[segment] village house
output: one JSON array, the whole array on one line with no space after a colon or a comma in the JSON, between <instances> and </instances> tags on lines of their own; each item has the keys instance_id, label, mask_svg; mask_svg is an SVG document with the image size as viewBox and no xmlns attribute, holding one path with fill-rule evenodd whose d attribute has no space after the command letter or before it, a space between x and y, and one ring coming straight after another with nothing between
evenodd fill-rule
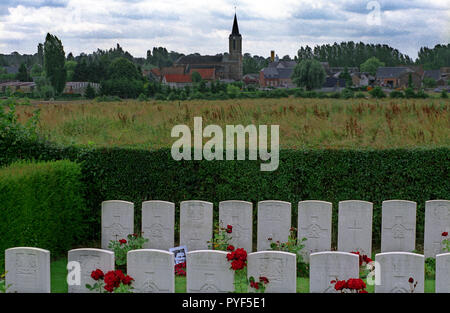
<instances>
[{"instance_id":1,"label":"village house","mask_svg":"<svg viewBox=\"0 0 450 313\"><path fill-rule=\"evenodd\" d=\"M431 78L435 81L437 86L443 86L447 85L448 80L450 76L449 75L450 73L444 71L448 69L450 70L450 68L441 68L442 69L432 70L425 70L423 75L423 79L427 78Z\"/></svg>"},{"instance_id":2,"label":"village house","mask_svg":"<svg viewBox=\"0 0 450 313\"><path fill-rule=\"evenodd\" d=\"M420 87L422 83L422 75L412 69L408 67L381 67L377 69L376 78L376 84L380 86L394 89L399 88L407 88L409 82L410 76L414 87Z\"/></svg>"},{"instance_id":3,"label":"village house","mask_svg":"<svg viewBox=\"0 0 450 313\"><path fill-rule=\"evenodd\" d=\"M8 82L0 83L0 93L5 93L8 89L12 93L17 92L21 92L25 94L31 94L36 90L37 86L35 82L27 82L12 81ZM86 89L89 84L98 92L100 88L100 84L96 83L82 82L67 82L63 91L63 94L78 94L84 96Z\"/></svg>"},{"instance_id":4,"label":"village house","mask_svg":"<svg viewBox=\"0 0 450 313\"><path fill-rule=\"evenodd\" d=\"M373 85L375 81L375 77L369 74L370 73L364 73L356 72L352 74L351 75L352 81L352 85L355 87L364 87Z\"/></svg>"},{"instance_id":5,"label":"village house","mask_svg":"<svg viewBox=\"0 0 450 313\"><path fill-rule=\"evenodd\" d=\"M291 78L294 68L297 63L296 61L278 61L269 62L269 66L261 70L259 76L259 85L262 87L278 87L289 88L296 87L293 83Z\"/></svg>"}]
</instances>

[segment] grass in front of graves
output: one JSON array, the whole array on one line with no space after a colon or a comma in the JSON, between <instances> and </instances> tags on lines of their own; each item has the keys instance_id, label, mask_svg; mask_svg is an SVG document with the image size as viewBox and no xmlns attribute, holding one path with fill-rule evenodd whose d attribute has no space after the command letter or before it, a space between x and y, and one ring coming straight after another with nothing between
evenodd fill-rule
<instances>
[{"instance_id":1,"label":"grass in front of graves","mask_svg":"<svg viewBox=\"0 0 450 313\"><path fill-rule=\"evenodd\" d=\"M67 274L67 258L56 260L51 262L51 293L67 293L68 289L66 280ZM297 293L309 293L309 278L297 277ZM186 293L186 277L175 276L175 293ZM435 289L435 280L425 280L425 293L434 293ZM370 294L374 292L374 286L367 285L367 290Z\"/></svg>"},{"instance_id":2,"label":"grass in front of graves","mask_svg":"<svg viewBox=\"0 0 450 313\"><path fill-rule=\"evenodd\" d=\"M186 101L148 101L126 100L119 102L78 101L42 103L34 102L30 105L18 105L17 112L19 121L26 122L35 110L40 109L39 131L51 140L61 144L100 147L126 147L147 149L151 150L170 147L176 139L171 137L171 130L176 125L188 125L193 131L193 117L203 117L203 128L210 124L219 125L225 131L225 125L280 125L280 147L291 149L344 149L434 148L450 146L450 129L448 125L450 106L450 99L301 99L292 97L277 99L192 100ZM204 143L211 138L204 138Z\"/></svg>"}]
</instances>

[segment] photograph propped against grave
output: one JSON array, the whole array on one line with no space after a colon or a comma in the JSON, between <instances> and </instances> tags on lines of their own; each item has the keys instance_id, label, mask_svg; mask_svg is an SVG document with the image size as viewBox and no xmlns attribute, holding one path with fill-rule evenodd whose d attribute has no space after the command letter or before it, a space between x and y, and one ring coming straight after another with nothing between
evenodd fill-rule
<instances>
[{"instance_id":1,"label":"photograph propped against grave","mask_svg":"<svg viewBox=\"0 0 450 313\"><path fill-rule=\"evenodd\" d=\"M248 0L137 0L55 1L13 0L0 2L0 293L248 293L249 298L261 293L450 293L450 40L450 2L417 0L264 1ZM183 308L202 306L187 296Z\"/></svg>"}]
</instances>

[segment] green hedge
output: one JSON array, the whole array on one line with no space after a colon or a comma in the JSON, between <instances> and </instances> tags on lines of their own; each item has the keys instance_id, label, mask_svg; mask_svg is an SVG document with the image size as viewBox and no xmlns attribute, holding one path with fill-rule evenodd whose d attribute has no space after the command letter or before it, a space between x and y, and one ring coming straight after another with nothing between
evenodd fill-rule
<instances>
[{"instance_id":1,"label":"green hedge","mask_svg":"<svg viewBox=\"0 0 450 313\"><path fill-rule=\"evenodd\" d=\"M84 193L81 181L81 169L79 165L66 160L52 162L19 162L0 169L0 232L1 236L0 245L0 269L4 261L4 252L6 248L21 246L39 247L50 250L53 256L64 255L70 249L88 238L88 227L84 222L88 212L83 197Z\"/></svg>"},{"instance_id":2,"label":"green hedge","mask_svg":"<svg viewBox=\"0 0 450 313\"><path fill-rule=\"evenodd\" d=\"M429 149L356 151L352 150L280 150L280 165L276 172L260 172L260 161L173 161L169 149L150 151L117 148L109 149L90 149L62 148L44 143L35 143L17 151L19 144L4 150L4 158L0 160L4 162L16 157L48 160L62 158L68 158L80 162L82 170L82 180L87 189L86 198L93 222L89 224L89 232L93 239L99 239L100 221L100 203L105 200L117 199L135 202L136 230L140 228L140 210L142 201L155 199L176 202L178 223L180 201L196 199L214 202L215 208L215 219L218 215L217 209L219 201L234 199L252 201L255 205L255 218L257 201L272 199L292 202L292 224L297 225L297 202L303 200L321 200L333 202L333 243L337 238L337 210L339 201L353 199L370 201L374 203L374 228L373 237L375 245L379 245L381 234L381 204L383 200L400 199L416 201L418 206L417 243L423 243L424 219L424 202L433 199L450 199L450 148Z\"/></svg>"}]
</instances>

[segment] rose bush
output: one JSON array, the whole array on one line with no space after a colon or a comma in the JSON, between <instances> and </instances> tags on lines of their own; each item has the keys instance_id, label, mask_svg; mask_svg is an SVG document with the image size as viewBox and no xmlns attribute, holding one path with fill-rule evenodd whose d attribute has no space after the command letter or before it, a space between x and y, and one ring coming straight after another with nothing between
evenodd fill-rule
<instances>
[{"instance_id":1,"label":"rose bush","mask_svg":"<svg viewBox=\"0 0 450 313\"><path fill-rule=\"evenodd\" d=\"M334 289L339 292L342 293L367 293L366 289L366 285L364 281L362 279L358 278L350 278L352 279L344 280L339 280L337 279L330 282L332 284L334 284Z\"/></svg>"},{"instance_id":2,"label":"rose bush","mask_svg":"<svg viewBox=\"0 0 450 313\"><path fill-rule=\"evenodd\" d=\"M266 286L269 282L268 278L267 277L261 276L259 277L259 281L256 281L254 277L252 275L249 279L249 286L255 290L255 292L264 293L266 288Z\"/></svg>"},{"instance_id":3,"label":"rose bush","mask_svg":"<svg viewBox=\"0 0 450 313\"><path fill-rule=\"evenodd\" d=\"M296 238L297 229L291 226L288 241L283 243L279 241L273 242L273 238L267 238L270 242L270 249L277 251L283 251L292 253L296 254L297 258L297 275L301 277L309 277L309 264L304 261L301 250L306 246L302 243L308 239L304 238L300 239Z\"/></svg>"},{"instance_id":4,"label":"rose bush","mask_svg":"<svg viewBox=\"0 0 450 313\"><path fill-rule=\"evenodd\" d=\"M109 271L105 275L101 269L97 269L91 272L91 277L97 282L92 286L86 283L86 288L92 291L97 291L101 293L130 293L132 288L131 284L134 279L128 275L123 274L122 270L115 270Z\"/></svg>"},{"instance_id":5,"label":"rose bush","mask_svg":"<svg viewBox=\"0 0 450 313\"><path fill-rule=\"evenodd\" d=\"M108 246L108 248L114 251L115 261L117 267L122 268L126 267L127 259L127 255L128 251L135 250L143 248L144 243L148 242L148 239L144 238L137 234L129 234L126 239L115 240L111 240Z\"/></svg>"}]
</instances>

